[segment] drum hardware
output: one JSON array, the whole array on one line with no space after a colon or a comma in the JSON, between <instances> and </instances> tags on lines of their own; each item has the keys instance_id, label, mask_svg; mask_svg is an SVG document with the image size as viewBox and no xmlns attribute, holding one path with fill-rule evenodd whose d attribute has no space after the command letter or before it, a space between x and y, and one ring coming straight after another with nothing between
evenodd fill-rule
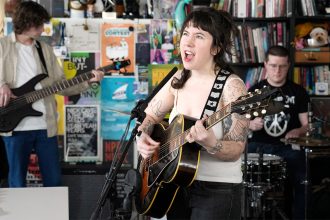
<instances>
[{"instance_id":1,"label":"drum hardware","mask_svg":"<svg viewBox=\"0 0 330 220\"><path fill-rule=\"evenodd\" d=\"M245 204L245 208L244 212L245 216L254 219L266 219L266 214L271 214L275 219L275 215L283 216L282 219L287 219L278 205L277 198L275 198L276 201L266 199L269 198L270 192L284 192L284 180L286 177L286 172L285 163L282 158L275 155L268 154L264 154L261 152L258 153L245 153L244 160L242 160L242 166L244 177L245 196L244 199ZM276 208L276 212L272 211Z\"/></svg>"},{"instance_id":2,"label":"drum hardware","mask_svg":"<svg viewBox=\"0 0 330 220\"><path fill-rule=\"evenodd\" d=\"M328 138L315 138L306 136L306 137L293 138L285 139L281 139L282 142L286 144L301 145L299 146L310 147L326 147L330 146L330 139Z\"/></svg>"},{"instance_id":3,"label":"drum hardware","mask_svg":"<svg viewBox=\"0 0 330 220\"><path fill-rule=\"evenodd\" d=\"M329 149L330 147L330 139L328 138L315 138L311 136L309 136L308 131L306 137L292 138L286 139L282 139L280 140L286 144L297 145L303 149L305 153L305 168L306 166L305 178L303 182L300 184L304 185L305 189L305 219L307 219L308 215L309 198L310 198L309 194L310 176L309 156L314 150L316 151L322 149Z\"/></svg>"}]
</instances>

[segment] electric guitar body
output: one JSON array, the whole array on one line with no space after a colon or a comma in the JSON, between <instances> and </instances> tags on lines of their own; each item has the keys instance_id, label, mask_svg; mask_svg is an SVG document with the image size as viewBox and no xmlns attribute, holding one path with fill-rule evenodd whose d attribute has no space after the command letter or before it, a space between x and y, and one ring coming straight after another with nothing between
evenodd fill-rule
<instances>
[{"instance_id":1,"label":"electric guitar body","mask_svg":"<svg viewBox=\"0 0 330 220\"><path fill-rule=\"evenodd\" d=\"M42 113L33 109L32 106L33 103L26 102L23 98L20 103L15 106L21 106L18 108L14 108L11 102L6 108L7 109L12 109L10 108L16 109L0 115L0 131L9 131L14 129L23 118L30 116L40 116L43 114ZM12 93L16 96L19 97L29 92L34 91L34 89L35 85L43 79L47 77L47 75L45 74L39 74L30 80L20 87L18 88L12 89Z\"/></svg>"}]
</instances>

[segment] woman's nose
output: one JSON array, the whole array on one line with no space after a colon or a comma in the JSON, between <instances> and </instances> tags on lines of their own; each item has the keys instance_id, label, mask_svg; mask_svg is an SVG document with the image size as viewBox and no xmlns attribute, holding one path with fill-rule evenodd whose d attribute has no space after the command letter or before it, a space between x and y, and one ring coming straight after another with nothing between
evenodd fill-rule
<instances>
[{"instance_id":1,"label":"woman's nose","mask_svg":"<svg viewBox=\"0 0 330 220\"><path fill-rule=\"evenodd\" d=\"M193 46L194 44L194 37L187 37L185 40L184 44L187 46Z\"/></svg>"}]
</instances>

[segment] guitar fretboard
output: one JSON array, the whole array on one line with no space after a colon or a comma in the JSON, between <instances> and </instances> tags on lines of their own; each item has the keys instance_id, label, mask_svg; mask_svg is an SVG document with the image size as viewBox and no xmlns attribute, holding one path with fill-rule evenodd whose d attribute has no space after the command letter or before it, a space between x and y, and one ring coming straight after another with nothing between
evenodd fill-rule
<instances>
[{"instance_id":1,"label":"guitar fretboard","mask_svg":"<svg viewBox=\"0 0 330 220\"><path fill-rule=\"evenodd\" d=\"M26 94L25 96L27 103L32 103L38 100L48 96L55 93L62 91L68 88L79 84L92 78L93 78L93 76L92 72L88 72L77 76L69 80L63 80L54 84L54 85Z\"/></svg>"},{"instance_id":2,"label":"guitar fretboard","mask_svg":"<svg viewBox=\"0 0 330 220\"><path fill-rule=\"evenodd\" d=\"M226 117L231 113L231 103L213 114L206 119L205 123L205 127L207 130L214 126L217 123L222 120ZM160 147L163 148L168 149L168 145L174 146L173 147L173 149L177 149L183 145L187 143L186 137L188 136L190 132L190 128L177 136L162 146ZM161 149L160 152L166 152Z\"/></svg>"},{"instance_id":3,"label":"guitar fretboard","mask_svg":"<svg viewBox=\"0 0 330 220\"><path fill-rule=\"evenodd\" d=\"M94 76L91 71L84 73L77 76L71 79L65 80L64 80L57 82L51 86L35 91L28 93L24 95L25 98L27 103L31 103L55 93L62 91L70 87L77 85L94 77ZM114 65L112 63L111 65L105 66L98 69L104 72L106 72L112 69L114 69Z\"/></svg>"}]
</instances>

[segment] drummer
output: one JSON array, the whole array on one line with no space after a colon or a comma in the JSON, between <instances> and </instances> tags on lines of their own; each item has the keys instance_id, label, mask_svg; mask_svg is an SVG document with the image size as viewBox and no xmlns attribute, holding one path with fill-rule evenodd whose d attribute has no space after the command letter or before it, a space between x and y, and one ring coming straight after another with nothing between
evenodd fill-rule
<instances>
[{"instance_id":1,"label":"drummer","mask_svg":"<svg viewBox=\"0 0 330 220\"><path fill-rule=\"evenodd\" d=\"M248 143L248 153L271 154L282 157L286 164L288 179L288 186L285 191L289 191L286 202L288 206L287 215L292 219L304 219L305 211L305 189L303 183L305 179L305 172L304 151L297 149L293 149L291 145L287 145L280 140L282 139L295 138L305 136L308 128L308 110L309 96L303 87L287 79L288 72L290 68L289 53L287 49L281 46L272 46L268 50L264 64L267 78L253 86L248 91L252 91L268 86L272 88L279 88L281 92L277 96L274 100L283 102L286 108L282 111L273 115L268 115L262 118L258 117L250 121L249 127L251 131L251 137Z\"/></svg>"}]
</instances>

